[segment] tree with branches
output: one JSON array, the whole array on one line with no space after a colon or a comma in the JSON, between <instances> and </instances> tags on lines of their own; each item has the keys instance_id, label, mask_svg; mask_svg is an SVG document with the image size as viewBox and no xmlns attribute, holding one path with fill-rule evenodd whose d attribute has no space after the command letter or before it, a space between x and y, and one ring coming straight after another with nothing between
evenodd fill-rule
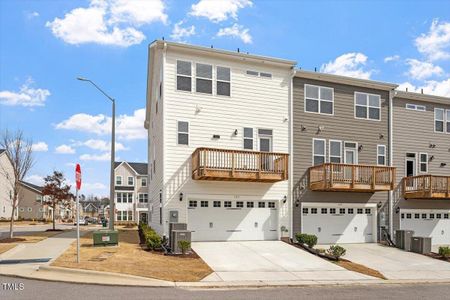
<instances>
[{"instance_id":1,"label":"tree with branches","mask_svg":"<svg viewBox=\"0 0 450 300\"><path fill-rule=\"evenodd\" d=\"M61 204L67 205L74 196L70 193L71 186L67 184L63 173L58 171L54 171L52 175L49 175L44 179L45 183L42 191L43 195L49 197L44 197L44 202L52 208L52 214L53 230L56 230L55 225L55 215L57 206Z\"/></svg>"},{"instance_id":2,"label":"tree with branches","mask_svg":"<svg viewBox=\"0 0 450 300\"><path fill-rule=\"evenodd\" d=\"M3 176L10 187L12 191L11 204L12 207L11 214L9 235L10 239L14 237L14 217L19 205L19 193L22 187L20 183L25 177L33 166L34 162L32 147L32 141L25 139L23 132L20 129L15 132L10 132L9 130L5 130L0 140L0 148L3 148L12 165L13 174L9 174L6 166L0 166L0 176Z\"/></svg>"}]
</instances>

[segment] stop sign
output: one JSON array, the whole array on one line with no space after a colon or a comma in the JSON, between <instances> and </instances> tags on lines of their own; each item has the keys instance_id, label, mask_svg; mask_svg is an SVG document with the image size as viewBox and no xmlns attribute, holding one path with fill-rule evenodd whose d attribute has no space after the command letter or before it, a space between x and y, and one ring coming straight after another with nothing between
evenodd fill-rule
<instances>
[{"instance_id":1,"label":"stop sign","mask_svg":"<svg viewBox=\"0 0 450 300\"><path fill-rule=\"evenodd\" d=\"M79 163L78 165L77 163L75 172L76 184L76 189L79 190L80 190L81 186L81 169Z\"/></svg>"}]
</instances>

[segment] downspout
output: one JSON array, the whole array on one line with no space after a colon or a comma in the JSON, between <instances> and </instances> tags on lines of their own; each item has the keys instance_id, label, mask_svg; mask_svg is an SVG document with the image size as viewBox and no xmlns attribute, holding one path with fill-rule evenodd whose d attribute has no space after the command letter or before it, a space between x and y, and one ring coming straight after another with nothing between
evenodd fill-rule
<instances>
[{"instance_id":1,"label":"downspout","mask_svg":"<svg viewBox=\"0 0 450 300\"><path fill-rule=\"evenodd\" d=\"M389 122L388 126L389 130L389 139L388 143L389 153L389 166L392 167L394 166L393 151L393 97L394 97L396 93L394 90L390 90L389 93ZM393 224L393 209L394 197L394 193L391 189L389 192L388 200L389 206L389 233L392 240L392 238L394 233Z\"/></svg>"},{"instance_id":2,"label":"downspout","mask_svg":"<svg viewBox=\"0 0 450 300\"><path fill-rule=\"evenodd\" d=\"M295 70L296 69L292 68L292 72L290 77L288 102L289 108L289 129L288 133L289 135L288 139L289 149L289 157L288 172L289 176L288 183L288 194L290 202L289 213L290 225L289 232L290 230L289 236L292 240L293 236L293 230L294 226L293 222L294 216L293 217L294 211L293 203L294 203L292 187L293 179L293 81L295 74Z\"/></svg>"}]
</instances>

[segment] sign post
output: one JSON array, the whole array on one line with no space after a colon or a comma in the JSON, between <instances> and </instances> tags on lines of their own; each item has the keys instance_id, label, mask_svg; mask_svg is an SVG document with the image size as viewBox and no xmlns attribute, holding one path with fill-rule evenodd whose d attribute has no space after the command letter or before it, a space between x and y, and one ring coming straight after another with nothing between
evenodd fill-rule
<instances>
[{"instance_id":1,"label":"sign post","mask_svg":"<svg viewBox=\"0 0 450 300\"><path fill-rule=\"evenodd\" d=\"M80 261L80 243L79 216L80 218L79 211L79 204L78 191L80 190L81 186L81 169L79 164L77 164L76 167L75 171L76 185L76 215L77 235L77 263L81 262Z\"/></svg>"}]
</instances>

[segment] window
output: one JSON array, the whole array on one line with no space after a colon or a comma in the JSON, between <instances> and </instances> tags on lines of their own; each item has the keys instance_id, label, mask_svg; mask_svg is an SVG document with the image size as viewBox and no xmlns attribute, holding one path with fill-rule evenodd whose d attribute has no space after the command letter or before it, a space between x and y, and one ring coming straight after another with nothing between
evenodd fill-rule
<instances>
[{"instance_id":1,"label":"window","mask_svg":"<svg viewBox=\"0 0 450 300\"><path fill-rule=\"evenodd\" d=\"M311 208L311 214L317 214L318 211L317 208Z\"/></svg>"},{"instance_id":2,"label":"window","mask_svg":"<svg viewBox=\"0 0 450 300\"><path fill-rule=\"evenodd\" d=\"M208 207L208 201L201 201L200 205L201 203L201 207Z\"/></svg>"},{"instance_id":3,"label":"window","mask_svg":"<svg viewBox=\"0 0 450 300\"><path fill-rule=\"evenodd\" d=\"M178 142L177 140L178 145L188 145L189 143L189 123L187 122L182 121L178 121Z\"/></svg>"},{"instance_id":4,"label":"window","mask_svg":"<svg viewBox=\"0 0 450 300\"><path fill-rule=\"evenodd\" d=\"M127 195L128 203L132 203L133 201L133 194L131 193L124 193ZM125 198L124 201L125 203Z\"/></svg>"},{"instance_id":5,"label":"window","mask_svg":"<svg viewBox=\"0 0 450 300\"><path fill-rule=\"evenodd\" d=\"M220 209L221 205L221 201L213 201L213 207L219 207Z\"/></svg>"},{"instance_id":6,"label":"window","mask_svg":"<svg viewBox=\"0 0 450 300\"><path fill-rule=\"evenodd\" d=\"M231 94L231 75L230 68L222 67L218 66L216 69L216 73L217 78L216 83L216 93L217 95L226 96L230 96Z\"/></svg>"},{"instance_id":7,"label":"window","mask_svg":"<svg viewBox=\"0 0 450 300\"><path fill-rule=\"evenodd\" d=\"M190 200L189 203L189 207L197 207L197 201L194 201Z\"/></svg>"},{"instance_id":8,"label":"window","mask_svg":"<svg viewBox=\"0 0 450 300\"><path fill-rule=\"evenodd\" d=\"M412 218L412 214L411 213L407 213L406 216L407 219L411 219Z\"/></svg>"},{"instance_id":9,"label":"window","mask_svg":"<svg viewBox=\"0 0 450 300\"><path fill-rule=\"evenodd\" d=\"M449 214L448 213L444 213L443 217L445 218L443 219L449 219Z\"/></svg>"},{"instance_id":10,"label":"window","mask_svg":"<svg viewBox=\"0 0 450 300\"><path fill-rule=\"evenodd\" d=\"M122 211L118 211L117 214L117 221L122 221Z\"/></svg>"},{"instance_id":11,"label":"window","mask_svg":"<svg viewBox=\"0 0 450 300\"><path fill-rule=\"evenodd\" d=\"M420 159L419 164L419 171L422 173L427 173L428 171L428 154L426 153L420 153L419 158Z\"/></svg>"},{"instance_id":12,"label":"window","mask_svg":"<svg viewBox=\"0 0 450 300\"><path fill-rule=\"evenodd\" d=\"M435 215L434 213L430 213L429 216L430 219L434 219Z\"/></svg>"},{"instance_id":13,"label":"window","mask_svg":"<svg viewBox=\"0 0 450 300\"><path fill-rule=\"evenodd\" d=\"M327 208L321 208L321 214L327 214L328 210Z\"/></svg>"},{"instance_id":14,"label":"window","mask_svg":"<svg viewBox=\"0 0 450 300\"><path fill-rule=\"evenodd\" d=\"M345 214L345 210L346 212L345 208L340 208L339 211L340 214Z\"/></svg>"},{"instance_id":15,"label":"window","mask_svg":"<svg viewBox=\"0 0 450 300\"><path fill-rule=\"evenodd\" d=\"M127 181L129 186L133 186L134 184L134 178L130 176L129 178L128 176L128 181Z\"/></svg>"},{"instance_id":16,"label":"window","mask_svg":"<svg viewBox=\"0 0 450 300\"><path fill-rule=\"evenodd\" d=\"M224 207L227 208L231 208L231 201L224 201Z\"/></svg>"},{"instance_id":17,"label":"window","mask_svg":"<svg viewBox=\"0 0 450 300\"><path fill-rule=\"evenodd\" d=\"M420 111L426 111L426 107L423 105L410 104L406 104L406 109Z\"/></svg>"},{"instance_id":18,"label":"window","mask_svg":"<svg viewBox=\"0 0 450 300\"><path fill-rule=\"evenodd\" d=\"M305 85L305 112L310 112L324 114L328 114L333 115L333 102L334 97L333 93L334 93L332 88L322 87L310 85Z\"/></svg>"},{"instance_id":19,"label":"window","mask_svg":"<svg viewBox=\"0 0 450 300\"><path fill-rule=\"evenodd\" d=\"M236 207L239 208L243 208L244 206L242 201L237 201L236 203Z\"/></svg>"},{"instance_id":20,"label":"window","mask_svg":"<svg viewBox=\"0 0 450 300\"><path fill-rule=\"evenodd\" d=\"M146 179L145 177L141 179L141 185L142 187L146 187L147 185L147 177Z\"/></svg>"},{"instance_id":21,"label":"window","mask_svg":"<svg viewBox=\"0 0 450 300\"><path fill-rule=\"evenodd\" d=\"M386 165L386 146L384 145L377 145L377 164L380 165Z\"/></svg>"},{"instance_id":22,"label":"window","mask_svg":"<svg viewBox=\"0 0 450 300\"><path fill-rule=\"evenodd\" d=\"M122 193L116 193L116 202L118 203L122 203Z\"/></svg>"},{"instance_id":23,"label":"window","mask_svg":"<svg viewBox=\"0 0 450 300\"><path fill-rule=\"evenodd\" d=\"M444 109L436 108L435 109L435 131L438 132L445 132L444 129Z\"/></svg>"},{"instance_id":24,"label":"window","mask_svg":"<svg viewBox=\"0 0 450 300\"><path fill-rule=\"evenodd\" d=\"M275 208L275 202L268 202L268 207L271 208Z\"/></svg>"},{"instance_id":25,"label":"window","mask_svg":"<svg viewBox=\"0 0 450 300\"><path fill-rule=\"evenodd\" d=\"M352 208L348 208L347 213L349 214L353 214L354 213L354 209Z\"/></svg>"},{"instance_id":26,"label":"window","mask_svg":"<svg viewBox=\"0 0 450 300\"><path fill-rule=\"evenodd\" d=\"M326 141L323 139L313 139L313 165L317 165L325 163L325 155Z\"/></svg>"},{"instance_id":27,"label":"window","mask_svg":"<svg viewBox=\"0 0 450 300\"><path fill-rule=\"evenodd\" d=\"M265 202L258 202L258 207L261 208L265 208Z\"/></svg>"},{"instance_id":28,"label":"window","mask_svg":"<svg viewBox=\"0 0 450 300\"><path fill-rule=\"evenodd\" d=\"M330 140L329 143L329 162L334 163L341 163L342 157L342 142L340 141L334 140Z\"/></svg>"},{"instance_id":29,"label":"window","mask_svg":"<svg viewBox=\"0 0 450 300\"><path fill-rule=\"evenodd\" d=\"M189 91L190 93L192 86L192 78L191 62L185 61L177 61L177 90L184 91Z\"/></svg>"},{"instance_id":30,"label":"window","mask_svg":"<svg viewBox=\"0 0 450 300\"><path fill-rule=\"evenodd\" d=\"M27 208L28 212L32 212L32 207L29 207Z\"/></svg>"},{"instance_id":31,"label":"window","mask_svg":"<svg viewBox=\"0 0 450 300\"><path fill-rule=\"evenodd\" d=\"M308 214L309 210L308 208L303 208L302 212L304 213L302 214Z\"/></svg>"},{"instance_id":32,"label":"window","mask_svg":"<svg viewBox=\"0 0 450 300\"><path fill-rule=\"evenodd\" d=\"M197 63L196 64L196 92L201 93L212 94L212 65Z\"/></svg>"},{"instance_id":33,"label":"window","mask_svg":"<svg viewBox=\"0 0 450 300\"><path fill-rule=\"evenodd\" d=\"M247 202L247 208L253 208L254 206L254 202Z\"/></svg>"},{"instance_id":34,"label":"window","mask_svg":"<svg viewBox=\"0 0 450 300\"><path fill-rule=\"evenodd\" d=\"M425 213L421 215L422 217L422 219L427 219L427 213L426 215Z\"/></svg>"},{"instance_id":35,"label":"window","mask_svg":"<svg viewBox=\"0 0 450 300\"><path fill-rule=\"evenodd\" d=\"M143 193L138 195L139 198L139 202L142 203L148 203L148 195L147 193Z\"/></svg>"},{"instance_id":36,"label":"window","mask_svg":"<svg viewBox=\"0 0 450 300\"><path fill-rule=\"evenodd\" d=\"M437 219L441 219L441 214L439 213L437 213L436 216Z\"/></svg>"},{"instance_id":37,"label":"window","mask_svg":"<svg viewBox=\"0 0 450 300\"><path fill-rule=\"evenodd\" d=\"M365 214L371 214L371 209L370 208L366 208L365 210Z\"/></svg>"},{"instance_id":38,"label":"window","mask_svg":"<svg viewBox=\"0 0 450 300\"><path fill-rule=\"evenodd\" d=\"M334 208L330 208L330 214L336 214L336 209Z\"/></svg>"},{"instance_id":39,"label":"window","mask_svg":"<svg viewBox=\"0 0 450 300\"><path fill-rule=\"evenodd\" d=\"M253 150L253 128L244 128L244 142L243 140L244 145L244 149L251 150Z\"/></svg>"},{"instance_id":40,"label":"window","mask_svg":"<svg viewBox=\"0 0 450 300\"><path fill-rule=\"evenodd\" d=\"M357 214L363 214L363 209L361 208L357 208Z\"/></svg>"},{"instance_id":41,"label":"window","mask_svg":"<svg viewBox=\"0 0 450 300\"><path fill-rule=\"evenodd\" d=\"M362 119L376 120L380 120L381 110L381 100L379 95L369 94L365 93L355 92L355 118Z\"/></svg>"},{"instance_id":42,"label":"window","mask_svg":"<svg viewBox=\"0 0 450 300\"><path fill-rule=\"evenodd\" d=\"M122 185L122 176L116 176L116 185L120 185L118 186Z\"/></svg>"},{"instance_id":43,"label":"window","mask_svg":"<svg viewBox=\"0 0 450 300\"><path fill-rule=\"evenodd\" d=\"M414 213L414 218L416 219L420 219L420 214L416 213L415 215Z\"/></svg>"}]
</instances>

